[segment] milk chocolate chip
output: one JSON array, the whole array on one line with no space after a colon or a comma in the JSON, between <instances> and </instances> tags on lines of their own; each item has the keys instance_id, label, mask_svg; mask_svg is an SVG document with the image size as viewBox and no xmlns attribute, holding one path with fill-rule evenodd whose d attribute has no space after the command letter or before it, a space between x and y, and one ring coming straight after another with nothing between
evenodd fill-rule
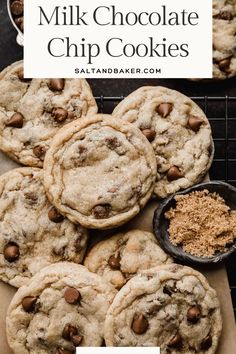
<instances>
[{"instance_id":1,"label":"milk chocolate chip","mask_svg":"<svg viewBox=\"0 0 236 354\"><path fill-rule=\"evenodd\" d=\"M65 79L50 79L49 86L51 90L56 91L62 91L64 88L65 83Z\"/></svg>"},{"instance_id":2,"label":"milk chocolate chip","mask_svg":"<svg viewBox=\"0 0 236 354\"><path fill-rule=\"evenodd\" d=\"M194 324L198 322L201 316L201 310L198 306L194 306L190 308L189 309L187 313L187 320L192 323Z\"/></svg>"},{"instance_id":3,"label":"milk chocolate chip","mask_svg":"<svg viewBox=\"0 0 236 354\"><path fill-rule=\"evenodd\" d=\"M64 219L64 217L59 213L55 207L53 207L49 210L48 215L49 219L53 222L55 223L59 223L63 221Z\"/></svg>"},{"instance_id":4,"label":"milk chocolate chip","mask_svg":"<svg viewBox=\"0 0 236 354\"><path fill-rule=\"evenodd\" d=\"M9 242L4 248L4 257L7 261L11 263L17 261L19 258L20 254L19 250L19 246L15 243L13 242Z\"/></svg>"},{"instance_id":5,"label":"milk chocolate chip","mask_svg":"<svg viewBox=\"0 0 236 354\"><path fill-rule=\"evenodd\" d=\"M19 29L23 32L24 30L24 21L23 16L19 17L14 19L15 23ZM25 79L25 81L28 80L30 79Z\"/></svg>"},{"instance_id":6,"label":"milk chocolate chip","mask_svg":"<svg viewBox=\"0 0 236 354\"><path fill-rule=\"evenodd\" d=\"M52 112L52 116L58 123L62 122L66 120L68 116L68 111L63 108L54 108Z\"/></svg>"},{"instance_id":7,"label":"milk chocolate chip","mask_svg":"<svg viewBox=\"0 0 236 354\"><path fill-rule=\"evenodd\" d=\"M33 149L33 152L36 157L42 160L43 160L44 156L46 152L46 148L43 146L37 145L39 146L35 146Z\"/></svg>"},{"instance_id":8,"label":"milk chocolate chip","mask_svg":"<svg viewBox=\"0 0 236 354\"><path fill-rule=\"evenodd\" d=\"M99 205L95 206L92 210L92 212L95 218L100 219L106 218L109 217L111 209L111 205L107 204L103 204L105 205Z\"/></svg>"},{"instance_id":9,"label":"milk chocolate chip","mask_svg":"<svg viewBox=\"0 0 236 354\"><path fill-rule=\"evenodd\" d=\"M83 339L83 336L77 335L73 335L72 337L71 335L71 340L72 342L76 347L80 345Z\"/></svg>"},{"instance_id":10,"label":"milk chocolate chip","mask_svg":"<svg viewBox=\"0 0 236 354\"><path fill-rule=\"evenodd\" d=\"M168 182L169 180L170 182L178 179L182 177L183 177L183 175L177 166L173 166L168 170L167 175Z\"/></svg>"},{"instance_id":11,"label":"milk chocolate chip","mask_svg":"<svg viewBox=\"0 0 236 354\"><path fill-rule=\"evenodd\" d=\"M176 335L172 337L172 338L168 344L169 347L176 348L180 348L182 345L182 339L179 333L176 334Z\"/></svg>"},{"instance_id":12,"label":"milk chocolate chip","mask_svg":"<svg viewBox=\"0 0 236 354\"><path fill-rule=\"evenodd\" d=\"M164 118L165 118L170 114L173 109L173 105L170 103L163 103L159 105L156 110L159 115Z\"/></svg>"},{"instance_id":13,"label":"milk chocolate chip","mask_svg":"<svg viewBox=\"0 0 236 354\"><path fill-rule=\"evenodd\" d=\"M69 287L65 290L64 297L67 303L72 304L76 304L80 301L81 297L81 296L80 292L76 289L71 287Z\"/></svg>"},{"instance_id":14,"label":"milk chocolate chip","mask_svg":"<svg viewBox=\"0 0 236 354\"><path fill-rule=\"evenodd\" d=\"M202 340L201 347L202 350L208 350L212 345L212 338L210 334L208 335Z\"/></svg>"},{"instance_id":15,"label":"milk chocolate chip","mask_svg":"<svg viewBox=\"0 0 236 354\"><path fill-rule=\"evenodd\" d=\"M66 325L63 330L62 335L62 337L66 340L71 340L71 337L77 335L78 333L78 332L77 328L73 326L70 324L66 324Z\"/></svg>"},{"instance_id":16,"label":"milk chocolate chip","mask_svg":"<svg viewBox=\"0 0 236 354\"><path fill-rule=\"evenodd\" d=\"M73 354L76 352L74 351L66 350L61 348L58 349L58 354Z\"/></svg>"},{"instance_id":17,"label":"milk chocolate chip","mask_svg":"<svg viewBox=\"0 0 236 354\"><path fill-rule=\"evenodd\" d=\"M23 124L24 117L21 113L17 112L13 114L10 119L6 124L6 126L8 126L16 128L22 128Z\"/></svg>"},{"instance_id":18,"label":"milk chocolate chip","mask_svg":"<svg viewBox=\"0 0 236 354\"><path fill-rule=\"evenodd\" d=\"M24 82L31 81L31 79L24 78L24 70L22 67L17 73L17 75L19 79L20 80Z\"/></svg>"},{"instance_id":19,"label":"milk chocolate chip","mask_svg":"<svg viewBox=\"0 0 236 354\"><path fill-rule=\"evenodd\" d=\"M231 58L227 58L222 60L221 60L218 65L219 65L220 70L221 70L225 72L227 72L230 66L231 62Z\"/></svg>"},{"instance_id":20,"label":"milk chocolate chip","mask_svg":"<svg viewBox=\"0 0 236 354\"><path fill-rule=\"evenodd\" d=\"M154 130L150 129L143 129L142 132L149 141L150 142L151 142L155 139L156 133Z\"/></svg>"},{"instance_id":21,"label":"milk chocolate chip","mask_svg":"<svg viewBox=\"0 0 236 354\"><path fill-rule=\"evenodd\" d=\"M68 118L71 119L75 119L76 117L76 116L75 112L71 111L69 111L68 114Z\"/></svg>"},{"instance_id":22,"label":"milk chocolate chip","mask_svg":"<svg viewBox=\"0 0 236 354\"><path fill-rule=\"evenodd\" d=\"M224 10L226 11L221 11L219 15L219 18L224 20L228 20L229 21L233 19L233 14L231 12Z\"/></svg>"},{"instance_id":23,"label":"milk chocolate chip","mask_svg":"<svg viewBox=\"0 0 236 354\"><path fill-rule=\"evenodd\" d=\"M137 334L142 334L146 332L148 328L149 325L147 320L144 315L140 314L141 315L135 315L133 319L132 326L132 330Z\"/></svg>"},{"instance_id":24,"label":"milk chocolate chip","mask_svg":"<svg viewBox=\"0 0 236 354\"><path fill-rule=\"evenodd\" d=\"M105 140L107 145L109 149L113 150L120 146L120 143L116 137L107 137Z\"/></svg>"},{"instance_id":25,"label":"milk chocolate chip","mask_svg":"<svg viewBox=\"0 0 236 354\"><path fill-rule=\"evenodd\" d=\"M198 132L203 122L204 121L200 118L196 116L192 115L191 115L188 120L188 125L194 132Z\"/></svg>"},{"instance_id":26,"label":"milk chocolate chip","mask_svg":"<svg viewBox=\"0 0 236 354\"><path fill-rule=\"evenodd\" d=\"M109 266L113 269L118 270L120 269L120 264L121 258L119 254L117 255L113 255L109 258L108 262Z\"/></svg>"},{"instance_id":27,"label":"milk chocolate chip","mask_svg":"<svg viewBox=\"0 0 236 354\"><path fill-rule=\"evenodd\" d=\"M16 0L12 2L11 7L11 11L14 16L19 16L23 14L23 2L21 1Z\"/></svg>"},{"instance_id":28,"label":"milk chocolate chip","mask_svg":"<svg viewBox=\"0 0 236 354\"><path fill-rule=\"evenodd\" d=\"M28 297L24 297L22 301L22 306L24 310L25 311L29 313L34 311L35 310L35 306L37 301L37 297L31 296L26 296Z\"/></svg>"}]
</instances>

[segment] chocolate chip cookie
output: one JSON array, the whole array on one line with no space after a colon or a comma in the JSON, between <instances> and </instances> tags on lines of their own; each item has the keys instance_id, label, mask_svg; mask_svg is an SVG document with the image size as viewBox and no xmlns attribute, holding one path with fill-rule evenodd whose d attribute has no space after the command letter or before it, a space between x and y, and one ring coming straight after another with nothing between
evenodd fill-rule
<instances>
[{"instance_id":1,"label":"chocolate chip cookie","mask_svg":"<svg viewBox=\"0 0 236 354\"><path fill-rule=\"evenodd\" d=\"M224 79L232 77L236 75L236 0L213 0L213 77L217 79Z\"/></svg>"},{"instance_id":2,"label":"chocolate chip cookie","mask_svg":"<svg viewBox=\"0 0 236 354\"><path fill-rule=\"evenodd\" d=\"M213 160L214 148L210 125L204 113L191 99L176 91L161 87L142 87L132 93L119 104L113 112L113 116L132 123L139 128L145 137L152 145L156 156L157 166L157 174L154 192L157 196L163 198L182 189L187 188L201 181L209 169Z\"/></svg>"},{"instance_id":3,"label":"chocolate chip cookie","mask_svg":"<svg viewBox=\"0 0 236 354\"><path fill-rule=\"evenodd\" d=\"M44 267L62 260L72 261L78 263L82 262L86 248L88 237L87 231L79 225L75 225L65 218L51 205L46 196L43 185L43 169L22 167L6 173L0 177L0 279L16 287L20 287L28 282L30 277Z\"/></svg>"},{"instance_id":4,"label":"chocolate chip cookie","mask_svg":"<svg viewBox=\"0 0 236 354\"><path fill-rule=\"evenodd\" d=\"M130 230L132 231L122 232L117 234L96 244L90 251L85 259L84 264L89 270L102 276L118 289L122 287L126 282L141 270L148 269L161 264L171 263L172 260L159 246L154 235L151 233L140 230Z\"/></svg>"},{"instance_id":5,"label":"chocolate chip cookie","mask_svg":"<svg viewBox=\"0 0 236 354\"><path fill-rule=\"evenodd\" d=\"M23 62L21 61L13 64L5 69L0 75L0 149L6 153L13 159L22 164L29 166L42 167L45 153L49 147L51 139L62 126L84 115L97 113L97 106L88 83L83 79L35 79L29 80L24 78L23 66Z\"/></svg>"},{"instance_id":6,"label":"chocolate chip cookie","mask_svg":"<svg viewBox=\"0 0 236 354\"><path fill-rule=\"evenodd\" d=\"M84 227L102 229L113 228L126 222L136 215L147 202L152 194L156 177L156 159L151 145L139 130L133 125L108 115L95 115L73 122L61 129L52 141L51 146L46 155L44 165L44 183L47 194L53 205L73 222L80 222Z\"/></svg>"},{"instance_id":7,"label":"chocolate chip cookie","mask_svg":"<svg viewBox=\"0 0 236 354\"><path fill-rule=\"evenodd\" d=\"M91 273L83 266L72 263L65 262L61 262L45 268L35 275L30 281L28 285L20 288L15 295L12 300L8 310L6 322L7 326L7 336L9 345L15 354L71 354L75 353L75 348L79 346L101 346L103 340L105 315L112 301L115 294L115 289L96 274Z\"/></svg>"},{"instance_id":8,"label":"chocolate chip cookie","mask_svg":"<svg viewBox=\"0 0 236 354\"><path fill-rule=\"evenodd\" d=\"M171 264L143 271L132 279L119 291L107 313L105 324L105 340L107 346L160 346L162 354L175 354L179 353L186 354L204 353L211 354L216 353L217 346L221 331L222 323L218 299L215 290L211 288L206 279L202 274L188 267L174 264Z\"/></svg>"}]
</instances>

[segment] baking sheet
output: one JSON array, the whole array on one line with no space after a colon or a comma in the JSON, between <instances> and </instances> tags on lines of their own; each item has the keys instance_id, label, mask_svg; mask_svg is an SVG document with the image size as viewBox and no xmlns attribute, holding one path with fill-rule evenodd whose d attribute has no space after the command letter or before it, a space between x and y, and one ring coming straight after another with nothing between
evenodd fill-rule
<instances>
[{"instance_id":1,"label":"baking sheet","mask_svg":"<svg viewBox=\"0 0 236 354\"><path fill-rule=\"evenodd\" d=\"M212 268L207 270L203 268L198 268L208 279L212 287L216 289L220 301L223 320L223 330L217 354L227 354L236 352L236 340L235 331L236 329L230 291L226 270L224 265L217 265ZM7 308L15 291L14 288L0 281L0 300L1 298L0 307L0 340L1 346L0 353L3 354L13 354L12 353L7 343L5 331L5 321ZM137 228L148 231L152 231L152 225L153 211L158 205L157 201L151 201L141 213L124 227L127 229ZM0 174L2 174L18 166L18 165L0 152ZM97 234L93 235L97 238ZM112 231L106 232L106 234Z\"/></svg>"}]
</instances>

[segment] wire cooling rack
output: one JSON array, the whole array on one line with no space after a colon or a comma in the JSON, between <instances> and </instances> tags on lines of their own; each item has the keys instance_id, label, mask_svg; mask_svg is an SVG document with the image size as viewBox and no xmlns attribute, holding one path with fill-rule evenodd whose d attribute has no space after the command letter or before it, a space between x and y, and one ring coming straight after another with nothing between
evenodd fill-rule
<instances>
[{"instance_id":1,"label":"wire cooling rack","mask_svg":"<svg viewBox=\"0 0 236 354\"><path fill-rule=\"evenodd\" d=\"M210 174L211 179L216 180L221 180L230 183L236 187L236 97L223 96L221 97L203 96L201 97L191 97L205 112L211 124L215 146L215 155ZM234 306L235 319L236 317L236 254L234 254L227 263L227 268L232 298ZM101 113L111 113L116 105L124 98L124 96L114 97L109 97L101 96L96 98Z\"/></svg>"}]
</instances>

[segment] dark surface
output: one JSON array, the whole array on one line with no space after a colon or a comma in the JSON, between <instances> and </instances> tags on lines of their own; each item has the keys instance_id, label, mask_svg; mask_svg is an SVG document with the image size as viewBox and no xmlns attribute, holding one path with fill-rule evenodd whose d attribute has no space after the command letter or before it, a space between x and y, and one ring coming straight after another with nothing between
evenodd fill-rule
<instances>
[{"instance_id":1,"label":"dark surface","mask_svg":"<svg viewBox=\"0 0 236 354\"><path fill-rule=\"evenodd\" d=\"M196 101L206 112L210 120L212 126L216 149L215 159L210 174L212 179L224 180L236 185L236 100L231 100L227 103L224 99L218 100L205 100L204 96L236 96L236 79L227 80L218 82L214 81L208 82L195 82L181 79L177 80L155 80L131 79L123 80L119 79L113 80L96 80L89 81L93 89L94 95L113 96L127 95L135 89L144 85L161 85L176 89L190 96L200 96L204 99L196 99ZM9 20L6 8L7 0L0 0L0 70L16 60L22 59L23 53L22 48L17 45L16 40L17 33ZM232 256L230 260L227 264L229 279L232 291L232 297L234 301L234 305L236 308L236 256ZM108 102L104 109L105 112L110 112L116 102Z\"/></svg>"},{"instance_id":2,"label":"dark surface","mask_svg":"<svg viewBox=\"0 0 236 354\"><path fill-rule=\"evenodd\" d=\"M231 185L221 181L213 181L199 184L177 193L165 199L159 206L154 213L153 224L154 233L157 239L164 250L169 254L179 261L192 265L202 265L215 266L216 263L220 263L224 260L228 259L230 255L234 253L236 249L236 238L234 244L228 247L226 252L222 253L218 253L211 257L200 257L194 256L189 253L184 252L182 246L175 246L171 243L168 230L170 223L165 217L165 213L171 209L176 207L175 195L185 195L195 191L202 191L206 189L211 193L216 193L220 195L225 201L231 210L236 210L236 188L231 186Z\"/></svg>"}]
</instances>

